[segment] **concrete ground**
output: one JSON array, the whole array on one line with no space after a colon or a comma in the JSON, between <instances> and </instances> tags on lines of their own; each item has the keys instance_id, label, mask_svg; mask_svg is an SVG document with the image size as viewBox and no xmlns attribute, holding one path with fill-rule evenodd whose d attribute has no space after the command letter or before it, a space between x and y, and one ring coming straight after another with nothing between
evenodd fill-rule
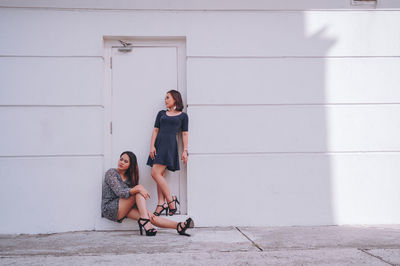
<instances>
[{"instance_id":1,"label":"concrete ground","mask_svg":"<svg viewBox=\"0 0 400 266\"><path fill-rule=\"evenodd\" d=\"M238 227L196 228L191 230L192 236L188 237L177 235L175 231L160 229L156 237L150 237L140 236L138 231L92 231L61 233L44 235L0 235L0 265L91 265L95 264L104 265L400 265L400 225L385 226L331 226L309 227Z\"/></svg>"}]
</instances>

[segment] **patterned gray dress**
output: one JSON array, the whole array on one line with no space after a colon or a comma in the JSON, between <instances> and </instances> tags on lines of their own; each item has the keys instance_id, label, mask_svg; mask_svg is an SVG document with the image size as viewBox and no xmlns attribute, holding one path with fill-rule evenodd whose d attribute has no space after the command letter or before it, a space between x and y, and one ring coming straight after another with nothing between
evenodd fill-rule
<instances>
[{"instance_id":1,"label":"patterned gray dress","mask_svg":"<svg viewBox=\"0 0 400 266\"><path fill-rule=\"evenodd\" d=\"M119 220L117 220L118 216L119 198L130 198L130 185L129 181L123 181L122 178L116 169L112 168L106 172L103 186L102 195L101 212L103 217L116 222L121 222L125 217Z\"/></svg>"}]
</instances>

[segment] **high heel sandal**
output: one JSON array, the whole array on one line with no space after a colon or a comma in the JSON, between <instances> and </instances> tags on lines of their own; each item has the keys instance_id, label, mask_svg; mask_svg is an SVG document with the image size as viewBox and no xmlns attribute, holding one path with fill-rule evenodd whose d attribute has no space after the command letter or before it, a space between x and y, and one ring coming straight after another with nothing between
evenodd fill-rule
<instances>
[{"instance_id":1,"label":"high heel sandal","mask_svg":"<svg viewBox=\"0 0 400 266\"><path fill-rule=\"evenodd\" d=\"M188 228L193 228L194 226L194 221L190 218L189 217L186 221L186 224L183 222L178 223L177 228L177 232L181 235L190 236L190 234L187 234L186 231ZM183 228L182 225L182 224L184 224Z\"/></svg>"},{"instance_id":2,"label":"high heel sandal","mask_svg":"<svg viewBox=\"0 0 400 266\"><path fill-rule=\"evenodd\" d=\"M144 226L148 223L149 223L150 220L148 219L140 218L138 221L140 231L140 235L144 235L143 234L142 230L143 228L146 234L146 236L155 236L157 232L154 228L153 228L146 230L146 228ZM142 225L141 221L145 221L144 222Z\"/></svg>"},{"instance_id":3,"label":"high heel sandal","mask_svg":"<svg viewBox=\"0 0 400 266\"><path fill-rule=\"evenodd\" d=\"M168 213L168 208L169 210L168 204L165 208L166 203L165 203L161 205L157 205L156 210L158 206L159 208L159 206L162 207L162 210L158 212L156 211L154 211L154 215L159 216L161 215L164 210L165 210L165 214L167 217Z\"/></svg>"},{"instance_id":4,"label":"high heel sandal","mask_svg":"<svg viewBox=\"0 0 400 266\"><path fill-rule=\"evenodd\" d=\"M167 203L168 205L174 202L175 202L175 208L170 208L169 206L169 215L172 216L176 213L177 209L177 204L181 205L180 204L180 203L177 198L178 197L174 196L172 201Z\"/></svg>"}]
</instances>

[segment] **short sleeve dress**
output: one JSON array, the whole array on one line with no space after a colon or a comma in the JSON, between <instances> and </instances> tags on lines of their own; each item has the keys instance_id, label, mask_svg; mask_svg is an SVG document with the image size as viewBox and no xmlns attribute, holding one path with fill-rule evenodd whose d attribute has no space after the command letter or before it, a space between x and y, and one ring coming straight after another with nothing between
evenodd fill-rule
<instances>
[{"instance_id":1,"label":"short sleeve dress","mask_svg":"<svg viewBox=\"0 0 400 266\"><path fill-rule=\"evenodd\" d=\"M180 170L178 149L177 140L177 134L180 130L181 132L188 131L188 115L182 111L180 115L172 116L168 116L165 110L160 110L157 115L154 127L159 128L159 132L155 141L156 154L154 160L149 156L146 164L152 167L154 164L158 164L165 165L168 170L173 171Z\"/></svg>"}]
</instances>

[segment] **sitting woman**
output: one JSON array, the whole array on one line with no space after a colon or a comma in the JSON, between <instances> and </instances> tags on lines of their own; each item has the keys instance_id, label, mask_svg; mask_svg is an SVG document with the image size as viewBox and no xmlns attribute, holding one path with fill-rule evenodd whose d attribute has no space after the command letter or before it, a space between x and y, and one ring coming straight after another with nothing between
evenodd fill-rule
<instances>
[{"instance_id":1,"label":"sitting woman","mask_svg":"<svg viewBox=\"0 0 400 266\"><path fill-rule=\"evenodd\" d=\"M127 217L138 221L141 236L144 230L147 236L154 236L157 232L152 225L165 228L175 228L180 235L191 236L185 232L189 228L194 228L194 222L190 217L184 222L177 222L169 220L165 218L159 217L148 211L146 207L146 199L150 198L150 194L143 186L139 184L139 171L136 157L134 153L128 151L121 153L117 169L111 168L106 172L102 194L102 205L101 203L102 216L113 221L120 222Z\"/></svg>"}]
</instances>

